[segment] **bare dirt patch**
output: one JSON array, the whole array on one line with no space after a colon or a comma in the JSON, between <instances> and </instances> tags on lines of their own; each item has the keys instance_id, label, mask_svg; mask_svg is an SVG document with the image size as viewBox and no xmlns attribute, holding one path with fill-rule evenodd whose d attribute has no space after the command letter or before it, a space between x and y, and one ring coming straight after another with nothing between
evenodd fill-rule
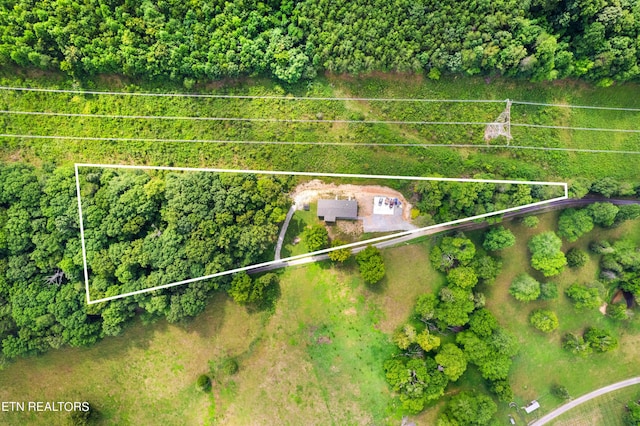
<instances>
[{"instance_id":1,"label":"bare dirt patch","mask_svg":"<svg viewBox=\"0 0 640 426\"><path fill-rule=\"evenodd\" d=\"M326 183L318 179L315 179L299 185L295 188L291 196L297 206L302 207L303 204L316 201L320 198L332 198L339 197L343 199L347 198L356 199L358 203L358 216L371 216L373 213L373 200L374 196L380 196L392 198L398 198L402 204L402 216L405 221L409 222L411 217L411 210L412 206L399 191L394 190L390 188L378 185L357 185L347 184L339 185L332 183Z\"/></svg>"}]
</instances>

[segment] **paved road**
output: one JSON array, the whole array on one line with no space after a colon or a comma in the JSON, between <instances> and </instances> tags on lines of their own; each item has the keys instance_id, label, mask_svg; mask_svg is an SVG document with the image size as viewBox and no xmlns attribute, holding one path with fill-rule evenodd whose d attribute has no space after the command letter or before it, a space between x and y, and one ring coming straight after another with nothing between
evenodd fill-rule
<instances>
[{"instance_id":1,"label":"paved road","mask_svg":"<svg viewBox=\"0 0 640 426\"><path fill-rule=\"evenodd\" d=\"M290 208L287 214L279 235L275 252L275 260L281 259L281 251L285 236L287 230L291 219L296 210L296 206L294 203Z\"/></svg>"},{"instance_id":2,"label":"paved road","mask_svg":"<svg viewBox=\"0 0 640 426\"><path fill-rule=\"evenodd\" d=\"M591 204L595 202L608 202L618 205L640 204L640 200L622 199L610 199L599 196L591 196L580 199L571 199L559 200L548 204L528 207L524 208L520 210L506 213L502 215L504 219L535 213L539 213L573 207L579 207ZM487 222L465 222L460 224L441 226L436 227L423 231L388 240L380 243L372 244L378 248L382 248L389 247L408 242L412 240L423 236L430 235L452 230L465 231L480 229L489 225ZM249 274L269 271L289 266L301 265L326 260L329 258L326 254L322 254L289 261L285 261L258 268L247 270ZM352 253L357 253L366 247L357 247L352 249Z\"/></svg>"},{"instance_id":3,"label":"paved road","mask_svg":"<svg viewBox=\"0 0 640 426\"><path fill-rule=\"evenodd\" d=\"M530 426L541 426L545 424L566 412L579 405L592 399L602 395L631 385L640 384L640 377L636 377L629 379L603 387L580 397L562 406L530 424Z\"/></svg>"}]
</instances>

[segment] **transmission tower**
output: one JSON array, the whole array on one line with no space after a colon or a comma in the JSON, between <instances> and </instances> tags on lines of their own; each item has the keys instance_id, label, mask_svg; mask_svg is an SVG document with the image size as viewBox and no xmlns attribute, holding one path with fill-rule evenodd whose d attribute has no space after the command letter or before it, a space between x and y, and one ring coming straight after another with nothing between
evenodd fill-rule
<instances>
[{"instance_id":1,"label":"transmission tower","mask_svg":"<svg viewBox=\"0 0 640 426\"><path fill-rule=\"evenodd\" d=\"M511 102L508 98L506 101L506 108L498 117L494 122L488 124L485 130L484 140L487 142L500 136L505 136L507 140L507 147L512 137L510 131L510 114Z\"/></svg>"}]
</instances>

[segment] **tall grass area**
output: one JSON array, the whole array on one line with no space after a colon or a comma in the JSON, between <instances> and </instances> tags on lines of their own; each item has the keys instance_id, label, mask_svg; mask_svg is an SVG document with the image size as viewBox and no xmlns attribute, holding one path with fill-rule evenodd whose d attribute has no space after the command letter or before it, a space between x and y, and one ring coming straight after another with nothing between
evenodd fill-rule
<instances>
[{"instance_id":1,"label":"tall grass area","mask_svg":"<svg viewBox=\"0 0 640 426\"><path fill-rule=\"evenodd\" d=\"M513 178L544 179L612 176L636 181L640 166L631 157L618 154L589 154L527 150L400 147L368 147L365 143L452 144L484 144L482 125L452 126L405 124L368 124L362 120L487 122L495 120L505 103L468 103L243 99L176 98L17 92L2 90L0 94L0 105L3 110L154 116L225 117L330 120L354 120L350 123L288 123L31 116L0 114L0 133L12 134L62 135L71 138L62 140L3 139L0 156L6 160L23 159L34 163L87 162L115 162L159 165L245 167L309 171L359 172L385 174L462 176L490 172ZM397 75L354 78L330 76L290 86L262 79L243 80L196 88L200 93L283 96L402 98L524 100L557 103L618 106L634 106L639 87L629 84L602 89L571 82L538 85L511 80L450 77L435 81ZM636 149L640 134L574 131L513 127L513 145L608 149ZM555 108L514 105L511 110L514 122L550 125L637 128L639 113L629 112ZM32 78L4 70L0 84L10 86L74 87L72 82L56 76ZM111 77L91 85L99 90L150 91L174 91L179 89L169 86L136 86ZM221 144L218 140L351 143L356 146ZM210 140L206 142L84 141L72 137L141 138L195 140ZM491 144L505 144L504 139Z\"/></svg>"}]
</instances>

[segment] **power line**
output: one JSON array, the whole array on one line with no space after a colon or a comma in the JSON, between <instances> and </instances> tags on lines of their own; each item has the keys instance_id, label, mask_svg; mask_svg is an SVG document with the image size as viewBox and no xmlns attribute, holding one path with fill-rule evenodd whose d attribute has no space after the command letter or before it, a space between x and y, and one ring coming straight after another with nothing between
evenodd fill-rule
<instances>
[{"instance_id":1,"label":"power line","mask_svg":"<svg viewBox=\"0 0 640 426\"><path fill-rule=\"evenodd\" d=\"M344 101L417 102L450 103L503 103L507 100L487 99L438 99L416 98L383 98L361 97L316 97L294 96L256 95L201 94L195 93L167 93L100 91L82 90L35 88L4 86L0 86L0 90L13 91L74 94L93 95L164 97L204 98L219 99L260 99L269 100L318 101ZM549 107L604 110L636 112L640 112L640 108L615 107L562 104L512 100L513 104Z\"/></svg>"},{"instance_id":2,"label":"power line","mask_svg":"<svg viewBox=\"0 0 640 426\"><path fill-rule=\"evenodd\" d=\"M26 115L37 116L51 116L85 118L131 119L144 119L206 121L232 121L255 122L303 123L347 123L351 124L358 123L364 124L425 125L474 125L485 126L491 123L485 122L425 121L380 120L358 120L336 119L290 119L268 118L240 117L208 117L186 116L124 115L100 114L66 113L31 111L22 111L0 110L0 114Z\"/></svg>"},{"instance_id":3,"label":"power line","mask_svg":"<svg viewBox=\"0 0 640 426\"><path fill-rule=\"evenodd\" d=\"M527 105L536 106L541 106L563 108L588 109L602 110L623 111L636 112L640 112L640 108L614 107L591 106L581 105L559 104L546 103L523 101L512 101L513 104Z\"/></svg>"},{"instance_id":4,"label":"power line","mask_svg":"<svg viewBox=\"0 0 640 426\"><path fill-rule=\"evenodd\" d=\"M330 123L353 124L382 124L405 125L470 125L485 126L495 124L492 122L468 122L446 121L419 121L397 120L358 120L336 119L291 119L269 118L241 117L209 117L187 116L166 116L144 115L100 114L70 113L31 111L0 110L0 114L42 116L86 118L121 119L130 119L135 120L139 119L150 120L215 121L221 122L226 121L253 122L294 123ZM527 127L536 128L559 129L582 131L594 131L628 133L640 133L640 130L632 129L597 128L531 124L525 123L515 123L511 122L511 126L516 127Z\"/></svg>"},{"instance_id":5,"label":"power line","mask_svg":"<svg viewBox=\"0 0 640 426\"><path fill-rule=\"evenodd\" d=\"M640 129L626 129L604 128L578 127L567 126L549 125L542 125L522 123L513 123L512 121L511 126L516 127L544 128L551 129L578 130L576 131L598 131L609 132L632 133L640 133Z\"/></svg>"},{"instance_id":6,"label":"power line","mask_svg":"<svg viewBox=\"0 0 640 426\"><path fill-rule=\"evenodd\" d=\"M402 147L425 148L459 148L482 149L503 149L551 151L567 152L621 154L638 155L640 151L620 150L613 150L578 148L545 147L509 145L441 144L406 143L334 142L288 141L261 141L239 140L193 139L136 138L116 137L87 137L79 136L12 134L0 134L0 138L32 139L49 140L76 140L80 141L125 142L172 143L197 143L220 144L257 145L281 145L304 146L333 146L356 147Z\"/></svg>"},{"instance_id":7,"label":"power line","mask_svg":"<svg viewBox=\"0 0 640 426\"><path fill-rule=\"evenodd\" d=\"M34 88L0 86L0 90L7 90L31 92L58 93L93 95L139 96L158 97L173 97L227 99L266 99L270 100L321 101L373 101L396 102L431 102L454 103L504 103L506 100L501 100L489 99L485 100L471 99L435 99L413 98L378 98L356 97L315 97L293 96L257 95L234 95L212 94L172 93L130 92L98 91Z\"/></svg>"}]
</instances>

